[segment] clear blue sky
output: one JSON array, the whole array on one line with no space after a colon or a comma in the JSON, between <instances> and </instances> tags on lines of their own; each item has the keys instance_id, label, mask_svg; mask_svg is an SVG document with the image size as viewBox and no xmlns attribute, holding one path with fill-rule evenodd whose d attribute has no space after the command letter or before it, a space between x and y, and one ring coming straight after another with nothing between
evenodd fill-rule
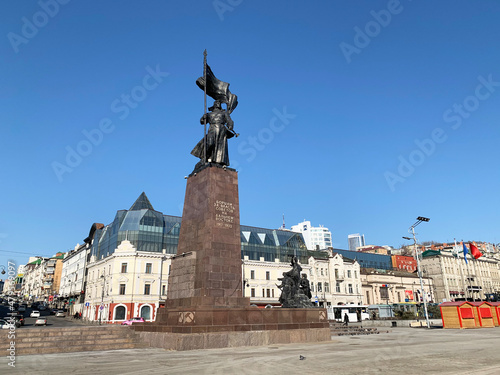
<instances>
[{"instance_id":1,"label":"clear blue sky","mask_svg":"<svg viewBox=\"0 0 500 375\"><path fill-rule=\"evenodd\" d=\"M466 240L500 242L498 211L499 207L500 77L500 3L494 0L470 1L256 1L62 1L5 1L0 17L1 125L0 264L6 265L8 258L24 264L30 254L48 256L74 247L86 237L93 222L110 223L118 209L127 209L144 190L155 208L165 214L181 215L186 179L197 161L189 152L202 136L203 93L194 83L202 73L203 49L208 50L208 61L217 77L230 83L232 92L239 96L239 105L232 115L239 138L230 141L230 160L239 172L240 211L242 224L272 228L280 227L284 212L288 228L304 219L332 230L334 247L347 248L347 234L364 232L368 244L399 246L418 215L432 218L419 227L418 239L439 241ZM91 150L84 132L95 136ZM67 156L77 149L80 158ZM127 94L137 98L125 104Z\"/></svg>"}]
</instances>

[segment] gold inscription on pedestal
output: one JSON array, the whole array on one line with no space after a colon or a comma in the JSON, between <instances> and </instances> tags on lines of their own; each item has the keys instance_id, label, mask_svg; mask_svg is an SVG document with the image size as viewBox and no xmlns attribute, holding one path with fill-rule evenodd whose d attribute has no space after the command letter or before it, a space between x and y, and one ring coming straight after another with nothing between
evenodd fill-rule
<instances>
[{"instance_id":1,"label":"gold inscription on pedestal","mask_svg":"<svg viewBox=\"0 0 500 375\"><path fill-rule=\"evenodd\" d=\"M234 214L234 207L233 203L219 200L214 202L214 206L216 213L215 217L216 221L216 227L226 228L229 229L233 227L234 219L233 212Z\"/></svg>"}]
</instances>

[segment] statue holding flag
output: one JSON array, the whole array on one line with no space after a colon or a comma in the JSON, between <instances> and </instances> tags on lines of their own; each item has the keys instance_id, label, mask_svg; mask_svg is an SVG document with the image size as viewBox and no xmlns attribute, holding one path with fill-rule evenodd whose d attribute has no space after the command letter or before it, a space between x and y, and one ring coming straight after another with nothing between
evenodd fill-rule
<instances>
[{"instance_id":1,"label":"statue holding flag","mask_svg":"<svg viewBox=\"0 0 500 375\"><path fill-rule=\"evenodd\" d=\"M201 159L194 170L207 163L214 163L223 166L229 166L229 161L227 140L240 134L235 133L233 129L234 124L230 116L232 112L238 104L237 97L229 91L229 83L224 82L217 79L206 62L206 50L204 53L204 76L197 79L196 84L205 92L205 112L199 121L205 126L204 136L192 150L191 154ZM206 112L206 96L208 95L215 100L213 106L209 108L210 112ZM222 107L222 103L226 103L226 111ZM207 122L210 125L207 133L206 128Z\"/></svg>"}]
</instances>

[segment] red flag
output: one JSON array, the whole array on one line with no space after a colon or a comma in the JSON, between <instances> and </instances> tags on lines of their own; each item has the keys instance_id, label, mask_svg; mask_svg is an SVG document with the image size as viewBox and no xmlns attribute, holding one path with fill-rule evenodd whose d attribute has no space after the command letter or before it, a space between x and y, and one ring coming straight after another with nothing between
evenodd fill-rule
<instances>
[{"instance_id":1,"label":"red flag","mask_svg":"<svg viewBox=\"0 0 500 375\"><path fill-rule=\"evenodd\" d=\"M473 257L476 259L480 258L480 257L484 255L479 251L479 250L475 244L471 243L469 243L470 249L470 251Z\"/></svg>"}]
</instances>

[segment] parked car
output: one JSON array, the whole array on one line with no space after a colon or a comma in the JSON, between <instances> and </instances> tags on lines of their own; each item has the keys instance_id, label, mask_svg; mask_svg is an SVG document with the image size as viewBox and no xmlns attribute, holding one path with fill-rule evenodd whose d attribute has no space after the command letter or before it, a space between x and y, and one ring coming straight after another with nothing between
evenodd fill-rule
<instances>
[{"instance_id":1,"label":"parked car","mask_svg":"<svg viewBox=\"0 0 500 375\"><path fill-rule=\"evenodd\" d=\"M43 317L38 317L40 318L37 318L34 324L35 326L42 325L47 325L47 318Z\"/></svg>"},{"instance_id":2,"label":"parked car","mask_svg":"<svg viewBox=\"0 0 500 375\"><path fill-rule=\"evenodd\" d=\"M5 317L2 319L0 320L6 321L6 322L9 326L13 320L16 328L22 327L21 326L21 322L18 320L11 317Z\"/></svg>"},{"instance_id":3,"label":"parked car","mask_svg":"<svg viewBox=\"0 0 500 375\"><path fill-rule=\"evenodd\" d=\"M10 323L7 321L3 319L0 319L0 329L9 329L10 327Z\"/></svg>"},{"instance_id":4,"label":"parked car","mask_svg":"<svg viewBox=\"0 0 500 375\"><path fill-rule=\"evenodd\" d=\"M46 306L42 305L39 305L38 308L40 311L46 310Z\"/></svg>"},{"instance_id":5,"label":"parked car","mask_svg":"<svg viewBox=\"0 0 500 375\"><path fill-rule=\"evenodd\" d=\"M40 316L40 311L36 310L33 310L30 315L30 317L35 318L39 318Z\"/></svg>"},{"instance_id":6,"label":"parked car","mask_svg":"<svg viewBox=\"0 0 500 375\"><path fill-rule=\"evenodd\" d=\"M127 320L121 323L121 325L132 325L133 323L144 322L145 322L144 318L140 317L134 317L134 318Z\"/></svg>"},{"instance_id":7,"label":"parked car","mask_svg":"<svg viewBox=\"0 0 500 375\"><path fill-rule=\"evenodd\" d=\"M65 315L64 311L60 310L58 310L55 315L57 317L65 317Z\"/></svg>"},{"instance_id":8,"label":"parked car","mask_svg":"<svg viewBox=\"0 0 500 375\"><path fill-rule=\"evenodd\" d=\"M18 311L21 312L25 312L26 310L26 306L24 305L22 305L18 307Z\"/></svg>"}]
</instances>

